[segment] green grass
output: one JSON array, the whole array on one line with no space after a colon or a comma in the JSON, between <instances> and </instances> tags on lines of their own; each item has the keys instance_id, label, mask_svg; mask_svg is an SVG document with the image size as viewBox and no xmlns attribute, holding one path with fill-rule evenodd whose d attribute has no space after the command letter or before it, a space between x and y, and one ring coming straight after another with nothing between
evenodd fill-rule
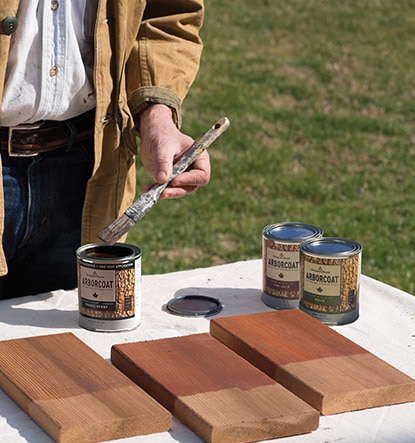
<instances>
[{"instance_id":1,"label":"green grass","mask_svg":"<svg viewBox=\"0 0 415 443\"><path fill-rule=\"evenodd\" d=\"M415 1L367 0L340 2L329 0L292 0L288 2L266 0L229 2L222 0L206 0L206 18L202 34L205 46L200 72L184 104L183 130L196 138L206 131L219 117L226 116L232 121L229 130L211 146L212 178L208 186L181 200L163 200L131 231L128 241L143 248L143 274L160 273L261 257L262 229L268 224L289 221L299 221L320 226L327 236L339 236L360 242L363 246L362 273L410 292L415 292L415 183ZM138 190L149 181L146 173L138 173Z\"/></svg>"}]
</instances>

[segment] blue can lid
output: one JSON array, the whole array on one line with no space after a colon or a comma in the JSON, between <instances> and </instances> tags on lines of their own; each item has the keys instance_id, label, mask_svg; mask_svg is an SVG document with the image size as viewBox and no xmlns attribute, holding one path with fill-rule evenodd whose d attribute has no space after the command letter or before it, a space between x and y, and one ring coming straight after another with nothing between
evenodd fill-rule
<instances>
[{"instance_id":1,"label":"blue can lid","mask_svg":"<svg viewBox=\"0 0 415 443\"><path fill-rule=\"evenodd\" d=\"M264 236L270 239L279 241L284 242L293 242L295 243L310 239L322 237L323 231L319 227L308 224L301 223L297 222L286 222L284 223L270 225L264 228L263 233Z\"/></svg>"},{"instance_id":2,"label":"blue can lid","mask_svg":"<svg viewBox=\"0 0 415 443\"><path fill-rule=\"evenodd\" d=\"M345 257L352 256L361 252L362 248L361 244L352 240L332 237L323 238L305 241L301 243L300 250L306 253L318 256L341 257Z\"/></svg>"}]
</instances>

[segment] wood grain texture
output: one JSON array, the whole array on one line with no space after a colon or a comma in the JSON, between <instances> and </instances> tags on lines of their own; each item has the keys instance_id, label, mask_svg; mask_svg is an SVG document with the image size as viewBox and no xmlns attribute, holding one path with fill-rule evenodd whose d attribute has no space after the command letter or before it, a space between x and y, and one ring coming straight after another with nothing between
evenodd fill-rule
<instances>
[{"instance_id":1,"label":"wood grain texture","mask_svg":"<svg viewBox=\"0 0 415 443\"><path fill-rule=\"evenodd\" d=\"M116 345L111 349L111 359L114 364L203 439L208 442L219 443L238 443L255 441L310 432L318 427L319 413L303 401L208 334L195 334L188 336Z\"/></svg>"},{"instance_id":2,"label":"wood grain texture","mask_svg":"<svg viewBox=\"0 0 415 443\"><path fill-rule=\"evenodd\" d=\"M95 442L166 431L170 429L172 422L170 413L124 375L71 333L49 335L9 340L0 342L0 387L57 442Z\"/></svg>"},{"instance_id":3,"label":"wood grain texture","mask_svg":"<svg viewBox=\"0 0 415 443\"><path fill-rule=\"evenodd\" d=\"M381 406L415 401L415 380L395 368L309 315L297 309L250 314L212 319L210 323L210 334L239 354L325 415Z\"/></svg>"}]
</instances>

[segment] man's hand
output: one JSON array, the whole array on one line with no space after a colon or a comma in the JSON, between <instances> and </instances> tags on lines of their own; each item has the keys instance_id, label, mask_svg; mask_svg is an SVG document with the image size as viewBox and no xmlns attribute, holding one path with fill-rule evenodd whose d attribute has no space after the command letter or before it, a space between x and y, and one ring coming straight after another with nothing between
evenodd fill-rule
<instances>
[{"instance_id":1,"label":"man's hand","mask_svg":"<svg viewBox=\"0 0 415 443\"><path fill-rule=\"evenodd\" d=\"M180 132L180 131L173 122L171 110L167 106L159 104L154 104L140 114L140 136L141 140L140 155L142 163L150 175L156 182L161 184L167 181L172 173L173 165L184 152L192 146L193 142L192 138ZM207 185L210 179L210 172L211 174L209 155L205 150L195 161L188 170L176 177L163 192L160 197L161 199L168 198L180 198L195 191L200 186ZM151 188L155 184L150 184L145 187L144 192Z\"/></svg>"}]
</instances>

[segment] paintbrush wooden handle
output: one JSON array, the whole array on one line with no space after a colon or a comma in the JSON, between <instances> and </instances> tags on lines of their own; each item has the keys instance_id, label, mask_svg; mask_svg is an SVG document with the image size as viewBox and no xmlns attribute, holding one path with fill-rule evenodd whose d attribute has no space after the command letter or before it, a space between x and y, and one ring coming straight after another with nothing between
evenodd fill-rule
<instances>
[{"instance_id":1,"label":"paintbrush wooden handle","mask_svg":"<svg viewBox=\"0 0 415 443\"><path fill-rule=\"evenodd\" d=\"M174 165L172 173L168 181L162 184L157 184L148 191L140 196L125 212L126 215L132 219L135 223L142 219L143 217L156 202L164 189L170 184L173 179L185 171L196 159L202 152L206 149L228 128L230 123L228 119L225 117L219 120L201 137L197 140L192 145Z\"/></svg>"},{"instance_id":2,"label":"paintbrush wooden handle","mask_svg":"<svg viewBox=\"0 0 415 443\"><path fill-rule=\"evenodd\" d=\"M223 118L218 120L215 125L200 138L193 143L193 144L174 165L173 169L172 174L167 183L160 185L165 187L177 176L186 170L206 148L224 132L229 126L229 121L227 118Z\"/></svg>"}]
</instances>

